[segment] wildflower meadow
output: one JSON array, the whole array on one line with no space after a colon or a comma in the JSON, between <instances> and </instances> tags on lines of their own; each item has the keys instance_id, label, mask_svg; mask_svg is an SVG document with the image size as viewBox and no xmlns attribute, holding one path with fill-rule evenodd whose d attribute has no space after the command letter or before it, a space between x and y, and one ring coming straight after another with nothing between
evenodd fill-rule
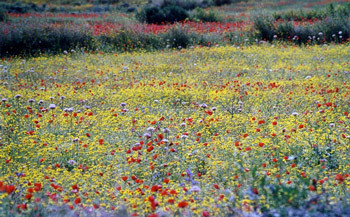
<instances>
[{"instance_id":1,"label":"wildflower meadow","mask_svg":"<svg viewBox=\"0 0 350 217\"><path fill-rule=\"evenodd\" d=\"M336 40L301 44L282 40L280 35L265 43L230 42L207 45L191 44L187 48L168 46L173 39L164 42L162 49L112 50L80 48L76 47L54 54L47 52L14 56L3 55L0 63L0 216L145 216L149 217L190 216L350 216L350 176L350 127L350 48L348 42L339 37L350 33L338 30ZM150 23L151 31L168 31L172 24L159 28ZM199 24L189 21L186 25L196 28L211 24ZM68 19L81 19L77 16L58 15ZM84 15L82 19L95 19L95 15ZM10 18L16 24L22 15ZM227 24L217 23L214 28L220 29ZM94 35L88 43L98 43ZM234 6L220 6L223 11ZM250 20L241 21L250 25Z\"/></svg>"}]
</instances>

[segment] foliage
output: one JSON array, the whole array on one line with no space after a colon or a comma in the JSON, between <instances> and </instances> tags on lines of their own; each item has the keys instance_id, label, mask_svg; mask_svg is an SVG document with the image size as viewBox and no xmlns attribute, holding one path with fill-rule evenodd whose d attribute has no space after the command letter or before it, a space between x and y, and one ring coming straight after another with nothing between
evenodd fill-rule
<instances>
[{"instance_id":1,"label":"foliage","mask_svg":"<svg viewBox=\"0 0 350 217\"><path fill-rule=\"evenodd\" d=\"M231 4L232 2L232 0L213 0L214 5L219 6L221 6L227 4Z\"/></svg>"},{"instance_id":2,"label":"foliage","mask_svg":"<svg viewBox=\"0 0 350 217\"><path fill-rule=\"evenodd\" d=\"M222 21L222 19L215 11L211 10L205 10L201 8L197 7L191 15L190 18L192 20L200 21L205 22L218 22Z\"/></svg>"},{"instance_id":3,"label":"foliage","mask_svg":"<svg viewBox=\"0 0 350 217\"><path fill-rule=\"evenodd\" d=\"M262 40L272 41L274 37L275 33L275 29L274 22L270 17L261 15L260 16L256 16L254 19L254 27L257 32L257 37Z\"/></svg>"},{"instance_id":4,"label":"foliage","mask_svg":"<svg viewBox=\"0 0 350 217\"><path fill-rule=\"evenodd\" d=\"M190 10L192 10L198 7L206 7L210 4L209 3L208 1L192 0L163 0L160 5L161 7L165 7L173 5L175 5L189 11Z\"/></svg>"},{"instance_id":5,"label":"foliage","mask_svg":"<svg viewBox=\"0 0 350 217\"><path fill-rule=\"evenodd\" d=\"M63 50L67 50L79 48L92 49L94 48L94 43L92 37L92 35L86 32L82 29L74 28L74 26L68 27L63 26L59 27L53 27L45 24L39 25L32 25L26 23L22 25L18 25L13 29L5 34L0 35L0 56L13 55L32 55L46 52L53 53L62 52ZM6 26L2 28L6 28Z\"/></svg>"},{"instance_id":6,"label":"foliage","mask_svg":"<svg viewBox=\"0 0 350 217\"><path fill-rule=\"evenodd\" d=\"M338 17L340 16L330 17L326 18L318 22L309 24L310 23L296 25L291 21L286 21L275 23L271 17L265 16L266 17L261 16L254 19L254 27L257 31L255 36L261 40L271 41L276 40L292 41L298 44L307 43L317 44L321 44L327 42L343 43L349 39L350 26L347 17Z\"/></svg>"},{"instance_id":7,"label":"foliage","mask_svg":"<svg viewBox=\"0 0 350 217\"><path fill-rule=\"evenodd\" d=\"M159 23L157 24L166 23L172 23L185 20L188 16L188 12L184 9L178 6L174 5L168 5L164 7L152 6L148 6L142 9L137 15L138 20L142 22L151 23Z\"/></svg>"},{"instance_id":8,"label":"foliage","mask_svg":"<svg viewBox=\"0 0 350 217\"><path fill-rule=\"evenodd\" d=\"M328 17L337 17L342 18L349 17L350 15L350 3L346 3L348 4L334 6L334 3L329 3L326 8L322 9L317 9L307 10L303 9L295 10L290 10L282 12L274 12L272 17L276 20L281 20L279 19L291 21L292 20L296 21L309 20L317 20L324 19Z\"/></svg>"},{"instance_id":9,"label":"foliage","mask_svg":"<svg viewBox=\"0 0 350 217\"><path fill-rule=\"evenodd\" d=\"M7 11L1 8L0 9L0 22L7 21L8 17Z\"/></svg>"}]
</instances>

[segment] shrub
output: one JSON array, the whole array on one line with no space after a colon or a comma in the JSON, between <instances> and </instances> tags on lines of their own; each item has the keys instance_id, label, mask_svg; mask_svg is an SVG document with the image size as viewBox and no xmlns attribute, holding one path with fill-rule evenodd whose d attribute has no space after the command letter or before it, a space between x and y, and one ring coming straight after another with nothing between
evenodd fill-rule
<instances>
[{"instance_id":1,"label":"shrub","mask_svg":"<svg viewBox=\"0 0 350 217\"><path fill-rule=\"evenodd\" d=\"M292 22L288 21L277 23L270 17L263 17L255 18L254 25L256 32L255 37L261 40L265 40L270 41L274 40L274 36L276 35L278 39L286 41L293 41L297 44L307 43L320 44L326 42L343 42L349 39L350 35L350 25L345 17L334 16L336 17L329 17L319 22L313 24L305 25L294 26Z\"/></svg>"},{"instance_id":2,"label":"shrub","mask_svg":"<svg viewBox=\"0 0 350 217\"><path fill-rule=\"evenodd\" d=\"M114 35L103 35L98 38L98 40L101 44L102 48L105 50L123 51L146 50L151 50L163 48L164 44L160 43L161 40L159 36L152 34L146 34L142 32L136 32L128 28L124 27Z\"/></svg>"},{"instance_id":3,"label":"shrub","mask_svg":"<svg viewBox=\"0 0 350 217\"><path fill-rule=\"evenodd\" d=\"M5 34L0 34L0 56L19 55L34 55L45 52L50 53L56 53L72 49L83 47L89 49L93 49L95 46L92 34L82 29L73 27L54 27L42 24L40 25L29 25L25 23L9 28L4 25L0 31L5 33L4 29L11 29Z\"/></svg>"},{"instance_id":4,"label":"shrub","mask_svg":"<svg viewBox=\"0 0 350 217\"><path fill-rule=\"evenodd\" d=\"M350 15L350 3L344 5L340 5L334 6L331 2L326 8L322 10L318 10L314 9L309 11L301 10L291 10L284 12L275 12L272 17L276 20L282 19L283 20L296 20L298 21L306 19L323 19L327 17L349 17Z\"/></svg>"},{"instance_id":5,"label":"shrub","mask_svg":"<svg viewBox=\"0 0 350 217\"><path fill-rule=\"evenodd\" d=\"M186 10L192 10L198 7L204 7L209 5L208 1L189 0L188 0L163 0L162 4L161 2L161 7L163 8L171 5L175 5L182 8Z\"/></svg>"},{"instance_id":6,"label":"shrub","mask_svg":"<svg viewBox=\"0 0 350 217\"><path fill-rule=\"evenodd\" d=\"M175 22L182 21L189 17L189 16L186 10L178 6L174 5L169 5L171 6L164 7L163 9L165 17L165 20L163 21L173 23Z\"/></svg>"},{"instance_id":7,"label":"shrub","mask_svg":"<svg viewBox=\"0 0 350 217\"><path fill-rule=\"evenodd\" d=\"M160 8L155 6L150 7L146 7L137 14L137 19L141 21L141 22L152 23L159 23L157 24L163 23L167 23L165 22L171 23L184 20L188 17L188 14L186 10L178 6L174 5L168 5L168 6Z\"/></svg>"},{"instance_id":8,"label":"shrub","mask_svg":"<svg viewBox=\"0 0 350 217\"><path fill-rule=\"evenodd\" d=\"M265 16L258 16L254 18L254 27L257 32L256 37L262 40L272 41L276 33L275 31L274 22L271 17Z\"/></svg>"},{"instance_id":9,"label":"shrub","mask_svg":"<svg viewBox=\"0 0 350 217\"><path fill-rule=\"evenodd\" d=\"M334 41L340 41L345 40L349 38L350 30L350 25L347 19L339 17L333 17L335 18L330 17L325 20L317 25L316 27L318 31L318 32L322 32L322 36L325 40L329 42Z\"/></svg>"},{"instance_id":10,"label":"shrub","mask_svg":"<svg viewBox=\"0 0 350 217\"><path fill-rule=\"evenodd\" d=\"M0 8L0 22L6 21L8 17L7 11L4 9Z\"/></svg>"},{"instance_id":11,"label":"shrub","mask_svg":"<svg viewBox=\"0 0 350 217\"><path fill-rule=\"evenodd\" d=\"M219 6L221 6L227 4L231 4L232 2L232 0L213 0L214 5Z\"/></svg>"},{"instance_id":12,"label":"shrub","mask_svg":"<svg viewBox=\"0 0 350 217\"><path fill-rule=\"evenodd\" d=\"M176 48L182 47L180 48L185 48L189 46L193 40L195 40L194 34L191 35L186 29L178 27L175 27L173 28L162 36L163 40L167 42L167 46L169 47Z\"/></svg>"},{"instance_id":13,"label":"shrub","mask_svg":"<svg viewBox=\"0 0 350 217\"><path fill-rule=\"evenodd\" d=\"M191 17L191 20L196 20L206 22L218 22L222 20L222 19L218 14L211 10L209 11L207 11L201 8L197 7Z\"/></svg>"},{"instance_id":14,"label":"shrub","mask_svg":"<svg viewBox=\"0 0 350 217\"><path fill-rule=\"evenodd\" d=\"M289 10L289 11L282 13L274 13L273 16L275 20L280 20L278 19L287 20L294 20L299 21L307 19L322 19L326 17L327 15L326 11L320 10L313 10L307 11L301 10L295 11L297 10Z\"/></svg>"},{"instance_id":15,"label":"shrub","mask_svg":"<svg viewBox=\"0 0 350 217\"><path fill-rule=\"evenodd\" d=\"M165 16L162 9L158 7L145 7L145 8L140 11L142 12L137 13L137 15L136 16L139 21L149 23L162 23L165 18Z\"/></svg>"}]
</instances>

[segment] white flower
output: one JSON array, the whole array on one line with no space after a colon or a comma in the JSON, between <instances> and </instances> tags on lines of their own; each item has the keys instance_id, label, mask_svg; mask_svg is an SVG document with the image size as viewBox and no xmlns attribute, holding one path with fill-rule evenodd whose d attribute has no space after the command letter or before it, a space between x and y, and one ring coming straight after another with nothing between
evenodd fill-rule
<instances>
[{"instance_id":1,"label":"white flower","mask_svg":"<svg viewBox=\"0 0 350 217\"><path fill-rule=\"evenodd\" d=\"M147 138L151 138L151 135L149 133L145 133L143 136Z\"/></svg>"},{"instance_id":2,"label":"white flower","mask_svg":"<svg viewBox=\"0 0 350 217\"><path fill-rule=\"evenodd\" d=\"M342 31L339 31L338 34L341 35L342 33Z\"/></svg>"},{"instance_id":3,"label":"white flower","mask_svg":"<svg viewBox=\"0 0 350 217\"><path fill-rule=\"evenodd\" d=\"M293 116L297 116L299 114L297 112L293 112L292 114Z\"/></svg>"},{"instance_id":4,"label":"white flower","mask_svg":"<svg viewBox=\"0 0 350 217\"><path fill-rule=\"evenodd\" d=\"M201 188L199 186L195 185L190 188L190 192L200 192L201 190Z\"/></svg>"},{"instance_id":5,"label":"white flower","mask_svg":"<svg viewBox=\"0 0 350 217\"><path fill-rule=\"evenodd\" d=\"M14 98L17 99L21 98L23 96L19 94L17 94L17 96L16 94Z\"/></svg>"},{"instance_id":6,"label":"white flower","mask_svg":"<svg viewBox=\"0 0 350 217\"><path fill-rule=\"evenodd\" d=\"M55 109L56 107L56 105L54 104L50 104L49 107L49 109Z\"/></svg>"},{"instance_id":7,"label":"white flower","mask_svg":"<svg viewBox=\"0 0 350 217\"><path fill-rule=\"evenodd\" d=\"M73 165L78 163L74 160L70 160L69 159L68 164Z\"/></svg>"},{"instance_id":8,"label":"white flower","mask_svg":"<svg viewBox=\"0 0 350 217\"><path fill-rule=\"evenodd\" d=\"M73 112L74 111L73 107L69 108L65 108L64 111L65 112Z\"/></svg>"},{"instance_id":9,"label":"white flower","mask_svg":"<svg viewBox=\"0 0 350 217\"><path fill-rule=\"evenodd\" d=\"M184 122L180 124L181 127L185 127L186 125L186 123Z\"/></svg>"},{"instance_id":10,"label":"white flower","mask_svg":"<svg viewBox=\"0 0 350 217\"><path fill-rule=\"evenodd\" d=\"M151 127L150 127L146 129L148 130L146 131L154 132L155 128Z\"/></svg>"},{"instance_id":11,"label":"white flower","mask_svg":"<svg viewBox=\"0 0 350 217\"><path fill-rule=\"evenodd\" d=\"M189 137L186 135L181 135L181 139L185 139Z\"/></svg>"}]
</instances>

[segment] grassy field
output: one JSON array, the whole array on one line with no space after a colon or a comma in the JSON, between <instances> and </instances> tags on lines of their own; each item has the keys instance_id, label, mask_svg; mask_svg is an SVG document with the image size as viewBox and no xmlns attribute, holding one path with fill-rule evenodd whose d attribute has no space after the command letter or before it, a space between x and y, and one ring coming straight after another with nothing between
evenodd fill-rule
<instances>
[{"instance_id":1,"label":"grassy field","mask_svg":"<svg viewBox=\"0 0 350 217\"><path fill-rule=\"evenodd\" d=\"M350 160L348 155L350 147L350 5L349 0L265 1L201 0L168 2L136 0L126 2L117 0L33 1L8 1L0 2L0 216L119 216L144 216L151 217L184 216L350 216Z\"/></svg>"},{"instance_id":2,"label":"grassy field","mask_svg":"<svg viewBox=\"0 0 350 217\"><path fill-rule=\"evenodd\" d=\"M7 216L19 215L28 216L106 215L133 216L225 216L287 212L289 208L317 213L336 212L339 206L349 203L349 164L348 151L350 147L349 116L349 46L341 45L301 47L277 45L262 46L198 48L176 51L114 54L70 52L66 54L25 59L14 58L1 61L0 117L1 124L0 157L0 214Z\"/></svg>"}]
</instances>

